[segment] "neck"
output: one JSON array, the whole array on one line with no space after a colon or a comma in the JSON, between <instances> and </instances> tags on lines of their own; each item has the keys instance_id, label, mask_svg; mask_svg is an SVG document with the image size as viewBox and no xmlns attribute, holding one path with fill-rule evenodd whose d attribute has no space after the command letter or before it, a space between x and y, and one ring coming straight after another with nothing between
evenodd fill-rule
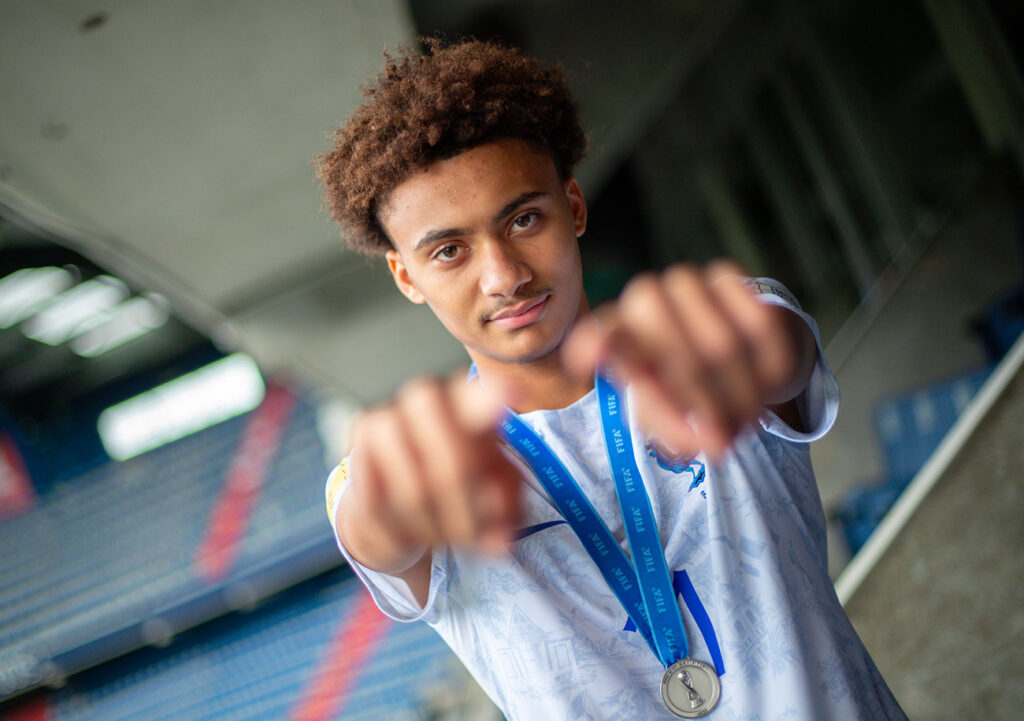
<instances>
[{"instance_id":1,"label":"neck","mask_svg":"<svg viewBox=\"0 0 1024 721\"><path fill-rule=\"evenodd\" d=\"M482 383L497 382L503 387L511 389L514 395L508 406L518 413L523 413L543 409L558 409L568 406L586 394L593 386L593 378L579 380L569 374L559 361L558 353L554 352L540 359L524 363L510 363L472 353Z\"/></svg>"}]
</instances>

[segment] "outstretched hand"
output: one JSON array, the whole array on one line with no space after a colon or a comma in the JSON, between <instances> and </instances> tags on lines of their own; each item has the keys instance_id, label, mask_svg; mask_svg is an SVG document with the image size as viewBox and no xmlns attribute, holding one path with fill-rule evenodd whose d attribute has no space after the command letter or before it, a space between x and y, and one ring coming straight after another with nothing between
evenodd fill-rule
<instances>
[{"instance_id":1,"label":"outstretched hand","mask_svg":"<svg viewBox=\"0 0 1024 721\"><path fill-rule=\"evenodd\" d=\"M463 371L446 380L418 378L406 384L393 401L366 412L357 421L353 431L353 452L350 457L352 485L339 513L356 513L354 518L339 517L339 528L347 545L366 566L389 572L401 572L424 557L424 549L438 542L497 551L505 550L519 515L519 472L503 453L496 427L507 395L496 386L468 385Z\"/></svg>"},{"instance_id":2,"label":"outstretched hand","mask_svg":"<svg viewBox=\"0 0 1024 721\"><path fill-rule=\"evenodd\" d=\"M569 372L580 378L592 373L596 365L609 368L621 382L632 385L635 411L642 426L680 453L693 454L703 450L713 457L720 456L745 426L756 420L763 406L788 402L804 388L814 363L814 340L805 324L788 310L760 303L744 283L740 267L728 262L717 262L703 269L685 265L674 266L659 275L646 274L633 278L616 301L596 309L596 322L579 322L562 346L562 359Z\"/></svg>"}]
</instances>

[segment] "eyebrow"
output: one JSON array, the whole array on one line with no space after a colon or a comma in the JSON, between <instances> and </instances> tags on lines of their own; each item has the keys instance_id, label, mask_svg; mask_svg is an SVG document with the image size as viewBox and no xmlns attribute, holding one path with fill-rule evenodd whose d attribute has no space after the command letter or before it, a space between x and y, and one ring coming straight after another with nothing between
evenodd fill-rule
<instances>
[{"instance_id":1,"label":"eyebrow","mask_svg":"<svg viewBox=\"0 0 1024 721\"><path fill-rule=\"evenodd\" d=\"M496 223L502 220L516 210L520 206L530 201L546 195L544 191L526 191L515 198L505 206L495 215L494 220Z\"/></svg>"},{"instance_id":2,"label":"eyebrow","mask_svg":"<svg viewBox=\"0 0 1024 721\"><path fill-rule=\"evenodd\" d=\"M448 228L429 231L420 238L413 248L413 253L432 243L452 237L468 234L469 230L462 228ZM498 223L525 203L549 194L543 191L526 191L517 196L500 210L494 217L494 222Z\"/></svg>"},{"instance_id":3,"label":"eyebrow","mask_svg":"<svg viewBox=\"0 0 1024 721\"><path fill-rule=\"evenodd\" d=\"M448 228L429 231L414 245L413 252L417 252L426 246L440 240L468 233L468 229L458 228Z\"/></svg>"}]
</instances>

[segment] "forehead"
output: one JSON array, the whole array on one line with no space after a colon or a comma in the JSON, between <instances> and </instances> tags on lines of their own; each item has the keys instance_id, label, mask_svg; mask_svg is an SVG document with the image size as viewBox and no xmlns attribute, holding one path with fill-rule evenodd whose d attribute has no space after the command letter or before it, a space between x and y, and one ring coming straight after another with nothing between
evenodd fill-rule
<instances>
[{"instance_id":1,"label":"forehead","mask_svg":"<svg viewBox=\"0 0 1024 721\"><path fill-rule=\"evenodd\" d=\"M554 161L550 156L519 140L501 140L474 147L451 158L438 161L410 176L393 188L382 205L379 218L394 243L401 249L405 241L432 230L468 227L493 219L493 214L511 199L529 191L553 192L562 186Z\"/></svg>"}]
</instances>

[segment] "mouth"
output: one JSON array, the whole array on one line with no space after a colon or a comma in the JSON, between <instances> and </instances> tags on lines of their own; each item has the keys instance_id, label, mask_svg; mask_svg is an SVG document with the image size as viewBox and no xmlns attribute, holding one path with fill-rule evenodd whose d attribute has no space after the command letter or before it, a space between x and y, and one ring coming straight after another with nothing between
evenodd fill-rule
<instances>
[{"instance_id":1,"label":"mouth","mask_svg":"<svg viewBox=\"0 0 1024 721\"><path fill-rule=\"evenodd\" d=\"M491 316L488 321L506 329L517 329L531 324L539 320L545 311L550 294L546 293L536 298L532 298L510 307L506 308Z\"/></svg>"}]
</instances>

